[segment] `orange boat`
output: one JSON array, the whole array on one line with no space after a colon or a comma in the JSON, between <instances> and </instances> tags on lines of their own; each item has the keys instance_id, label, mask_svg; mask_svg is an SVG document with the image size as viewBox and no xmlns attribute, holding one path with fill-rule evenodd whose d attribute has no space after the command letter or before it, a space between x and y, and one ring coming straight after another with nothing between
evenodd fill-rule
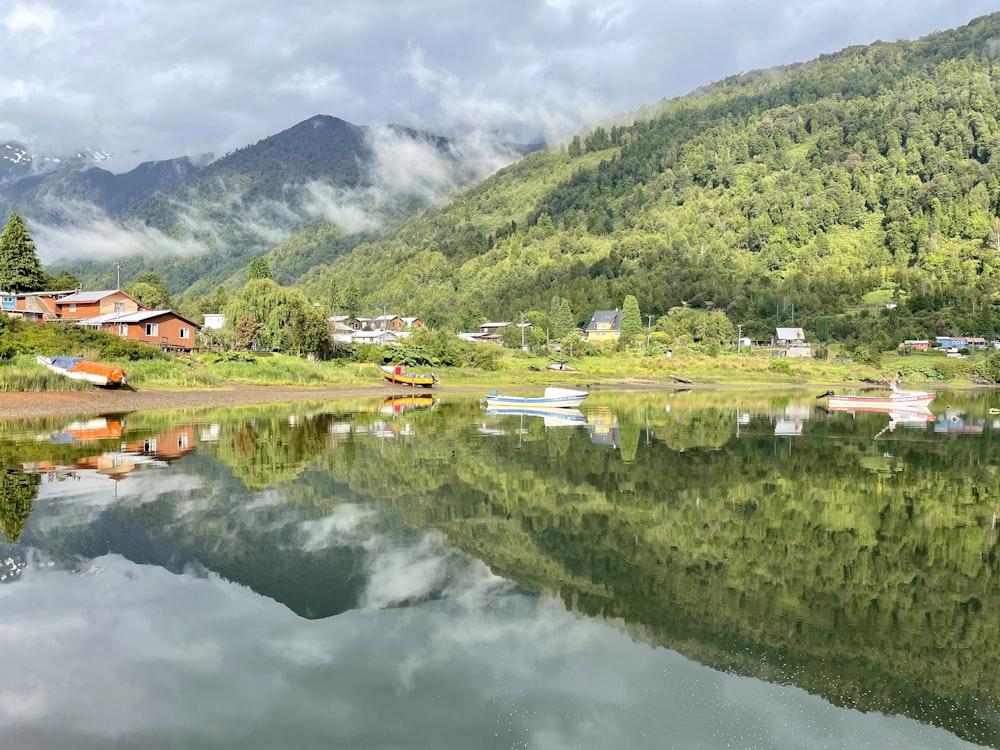
<instances>
[{"instance_id":1,"label":"orange boat","mask_svg":"<svg viewBox=\"0 0 1000 750\"><path fill-rule=\"evenodd\" d=\"M38 355L36 361L52 371L71 379L82 380L99 386L116 388L126 384L127 380L126 375L121 367L95 362L78 357L58 356L50 358Z\"/></svg>"}]
</instances>

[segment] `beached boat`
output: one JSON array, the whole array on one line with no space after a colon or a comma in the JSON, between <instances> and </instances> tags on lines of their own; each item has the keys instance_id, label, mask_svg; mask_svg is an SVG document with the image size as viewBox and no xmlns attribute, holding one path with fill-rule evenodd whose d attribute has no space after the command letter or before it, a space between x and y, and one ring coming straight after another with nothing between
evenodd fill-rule
<instances>
[{"instance_id":1,"label":"beached boat","mask_svg":"<svg viewBox=\"0 0 1000 750\"><path fill-rule=\"evenodd\" d=\"M380 365L379 369L384 380L392 383L412 386L431 387L438 382L436 376L432 373L421 374L405 371L402 365Z\"/></svg>"},{"instance_id":2,"label":"beached boat","mask_svg":"<svg viewBox=\"0 0 1000 750\"><path fill-rule=\"evenodd\" d=\"M127 380L126 375L121 367L95 362L78 357L58 356L50 358L38 355L36 361L52 371L71 379L86 381L98 386L107 387L119 387L126 384Z\"/></svg>"},{"instance_id":3,"label":"beached boat","mask_svg":"<svg viewBox=\"0 0 1000 750\"><path fill-rule=\"evenodd\" d=\"M547 365L546 367L548 370L566 372L578 372L578 369L564 362L554 362Z\"/></svg>"},{"instance_id":4,"label":"beached boat","mask_svg":"<svg viewBox=\"0 0 1000 750\"><path fill-rule=\"evenodd\" d=\"M587 424L587 417L577 409L562 407L487 407L486 414L492 418L504 416L518 416L541 417L545 427L579 426Z\"/></svg>"},{"instance_id":5,"label":"beached boat","mask_svg":"<svg viewBox=\"0 0 1000 750\"><path fill-rule=\"evenodd\" d=\"M915 408L927 407L936 396L935 392L899 389L895 384L890 384L891 390L889 394L838 394L831 390L821 395L816 398L828 398L827 407L848 410L869 409L873 408L877 410Z\"/></svg>"},{"instance_id":6,"label":"beached boat","mask_svg":"<svg viewBox=\"0 0 1000 750\"><path fill-rule=\"evenodd\" d=\"M508 407L517 407L522 408L537 407L560 408L577 408L589 396L589 392L563 388L549 387L544 390L544 395L540 397L532 397L510 396L501 395L494 391L487 395L485 400L487 408Z\"/></svg>"}]
</instances>

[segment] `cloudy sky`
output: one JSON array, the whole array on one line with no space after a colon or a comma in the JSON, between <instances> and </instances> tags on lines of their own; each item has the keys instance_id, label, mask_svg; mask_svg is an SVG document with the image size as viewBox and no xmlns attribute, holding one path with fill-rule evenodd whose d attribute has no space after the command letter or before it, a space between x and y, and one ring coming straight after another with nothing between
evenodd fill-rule
<instances>
[{"instance_id":1,"label":"cloudy sky","mask_svg":"<svg viewBox=\"0 0 1000 750\"><path fill-rule=\"evenodd\" d=\"M0 141L19 140L35 152L64 153L84 147L110 150L122 161L228 151L280 131L317 113L337 116L356 124L402 123L453 136L478 128L501 131L521 140L565 138L580 127L742 71L808 59L853 44L915 37L960 25L997 9L995 0L545 0L103 0L0 0Z\"/></svg>"}]
</instances>

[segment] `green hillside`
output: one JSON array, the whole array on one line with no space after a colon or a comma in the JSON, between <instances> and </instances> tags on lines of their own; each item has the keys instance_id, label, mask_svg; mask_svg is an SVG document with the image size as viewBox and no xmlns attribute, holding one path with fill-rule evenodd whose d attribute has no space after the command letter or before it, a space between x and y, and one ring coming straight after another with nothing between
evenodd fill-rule
<instances>
[{"instance_id":1,"label":"green hillside","mask_svg":"<svg viewBox=\"0 0 1000 750\"><path fill-rule=\"evenodd\" d=\"M449 205L422 214L388 239L364 245L305 274L298 283L317 300L333 287L357 286L367 306L390 305L437 325L468 328L488 319L509 319L523 311L548 311L554 295L567 299L578 322L585 323L593 310L620 306L628 293L637 296L643 314L661 315L678 306L720 307L752 337L768 338L776 325L799 325L817 340L857 338L889 347L901 338L949 332L996 337L1000 237L1000 97L993 72L1000 13L918 40L850 48L808 63L735 76L678 99L660 102L631 126L596 127L559 150L536 152L462 193Z\"/></svg>"}]
</instances>

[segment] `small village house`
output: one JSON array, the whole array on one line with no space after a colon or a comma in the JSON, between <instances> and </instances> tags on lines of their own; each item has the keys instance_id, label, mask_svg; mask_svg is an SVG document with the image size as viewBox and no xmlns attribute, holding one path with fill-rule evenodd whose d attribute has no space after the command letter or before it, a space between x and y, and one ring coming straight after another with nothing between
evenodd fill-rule
<instances>
[{"instance_id":1,"label":"small village house","mask_svg":"<svg viewBox=\"0 0 1000 750\"><path fill-rule=\"evenodd\" d=\"M200 326L170 310L144 310L127 314L111 314L78 321L82 325L106 331L125 339L163 348L190 351L196 347L195 336Z\"/></svg>"},{"instance_id":2,"label":"small village house","mask_svg":"<svg viewBox=\"0 0 1000 750\"><path fill-rule=\"evenodd\" d=\"M804 332L802 328L787 327L776 327L775 344L778 356L782 356L800 358L811 358L811 345L805 341Z\"/></svg>"},{"instance_id":3,"label":"small village house","mask_svg":"<svg viewBox=\"0 0 1000 750\"><path fill-rule=\"evenodd\" d=\"M586 337L589 342L604 343L618 340L620 336L621 322L621 312L618 308L614 310L603 310L595 311L586 329Z\"/></svg>"},{"instance_id":4,"label":"small village house","mask_svg":"<svg viewBox=\"0 0 1000 750\"><path fill-rule=\"evenodd\" d=\"M146 309L140 301L123 291L119 290L105 290L101 291L81 291L56 299L55 304L58 317L63 320L77 320L88 319L106 315L135 313Z\"/></svg>"}]
</instances>

